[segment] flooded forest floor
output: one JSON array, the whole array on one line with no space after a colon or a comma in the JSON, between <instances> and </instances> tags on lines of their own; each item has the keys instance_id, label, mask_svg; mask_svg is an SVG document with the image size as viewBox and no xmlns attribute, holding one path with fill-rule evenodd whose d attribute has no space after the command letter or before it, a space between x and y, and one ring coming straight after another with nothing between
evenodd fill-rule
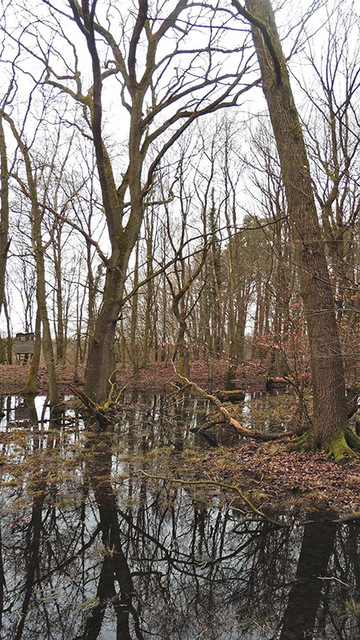
<instances>
[{"instance_id":1,"label":"flooded forest floor","mask_svg":"<svg viewBox=\"0 0 360 640\"><path fill-rule=\"evenodd\" d=\"M183 427L177 420L168 419L169 432L174 430L173 445L157 446L137 456L137 460L132 460L138 468L145 468L148 473L186 481L210 480L240 488L256 507L271 515L284 514L302 518L313 511L333 510L342 518L360 518L360 458L345 459L337 464L323 452L305 453L290 451L288 441L262 443L248 438L235 438L230 426L213 427L209 435L211 446L178 446L176 432ZM293 428L297 409L294 397L289 400L289 395L265 403L263 397L258 401L255 396L265 396L265 371L247 366L238 371L236 386L245 390L251 399L251 409L247 409L243 416L248 425L257 429L273 423L285 430ZM118 370L118 388L133 394L134 401L127 399L124 404L119 404L118 413L134 410L137 405L136 393L163 394L166 399L165 405L175 401L176 391L174 384L176 375L171 364L159 363L133 377L130 369ZM0 396L19 394L26 381L28 365L0 365ZM211 370L212 378L209 382L209 371L205 364L198 363L192 367L192 380L213 392L218 389L224 389L225 364L219 363ZM69 366L57 367L60 392L64 395L69 395L69 385L74 384L74 369ZM199 485L193 490L197 500L208 502L215 489ZM38 376L38 392L45 395L47 390L47 375L45 367L41 367ZM244 505L240 504L235 490L226 489L226 500L232 502L241 511ZM82 371L76 377L76 383L82 385ZM0 438L9 436L0 433ZM144 404L142 410L147 411Z\"/></svg>"}]
</instances>

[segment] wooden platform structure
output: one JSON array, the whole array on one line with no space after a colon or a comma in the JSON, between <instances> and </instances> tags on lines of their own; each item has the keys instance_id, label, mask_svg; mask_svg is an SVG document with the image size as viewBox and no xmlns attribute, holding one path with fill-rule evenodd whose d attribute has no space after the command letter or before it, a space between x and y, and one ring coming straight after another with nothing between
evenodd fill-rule
<instances>
[{"instance_id":1,"label":"wooden platform structure","mask_svg":"<svg viewBox=\"0 0 360 640\"><path fill-rule=\"evenodd\" d=\"M17 362L25 364L30 361L32 357L34 352L35 340L35 333L17 333L15 337L14 348Z\"/></svg>"}]
</instances>

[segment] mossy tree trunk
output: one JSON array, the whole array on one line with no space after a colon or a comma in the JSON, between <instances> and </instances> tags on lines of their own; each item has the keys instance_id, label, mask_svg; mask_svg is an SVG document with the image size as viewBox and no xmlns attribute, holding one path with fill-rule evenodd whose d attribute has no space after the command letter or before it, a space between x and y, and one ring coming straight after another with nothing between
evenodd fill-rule
<instances>
[{"instance_id":1,"label":"mossy tree trunk","mask_svg":"<svg viewBox=\"0 0 360 640\"><path fill-rule=\"evenodd\" d=\"M270 0L247 0L245 11L236 0L232 3L252 25L253 39L261 71L263 89L267 103L280 160L288 207L290 222L300 270L300 283L306 317L310 350L313 392L313 414L311 439L315 447L333 451L334 442L342 439L346 430L347 412L343 361L334 306L334 301L315 204L308 160L302 131L290 84L286 63L277 30Z\"/></svg>"}]
</instances>

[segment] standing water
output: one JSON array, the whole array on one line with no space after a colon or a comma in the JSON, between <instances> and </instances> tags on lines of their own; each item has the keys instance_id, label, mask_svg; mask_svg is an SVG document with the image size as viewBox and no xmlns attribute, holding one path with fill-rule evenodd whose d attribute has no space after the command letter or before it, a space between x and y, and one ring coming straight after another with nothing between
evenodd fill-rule
<instances>
[{"instance_id":1,"label":"standing water","mask_svg":"<svg viewBox=\"0 0 360 640\"><path fill-rule=\"evenodd\" d=\"M194 461L207 444L192 432L207 406L200 400L169 403L160 396L152 398L131 397L112 427L102 434L86 428L76 411L69 411L55 424L50 423L44 397L29 404L17 397L3 398L3 417L0 427L1 478L0 595L1 640L239 640L299 640L304 638L354 640L360 637L360 599L359 524L352 522L341 524L330 521L328 516L302 526L275 527L226 503L218 490L206 497L187 486L150 478L144 474L172 475L152 461L153 452L163 449L170 460L176 457L177 475L182 454L194 455ZM249 405L245 412L249 420Z\"/></svg>"}]
</instances>

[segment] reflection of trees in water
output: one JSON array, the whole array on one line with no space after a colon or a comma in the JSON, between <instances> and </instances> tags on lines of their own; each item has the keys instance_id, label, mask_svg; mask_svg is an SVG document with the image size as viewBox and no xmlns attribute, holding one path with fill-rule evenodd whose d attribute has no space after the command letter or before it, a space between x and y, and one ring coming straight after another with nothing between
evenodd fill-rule
<instances>
[{"instance_id":1,"label":"reflection of trees in water","mask_svg":"<svg viewBox=\"0 0 360 640\"><path fill-rule=\"evenodd\" d=\"M111 481L112 452L110 434L105 433L100 436L89 436L87 445L92 447L92 451L87 461L87 472L89 476L99 514L99 524L103 549L103 558L97 583L96 603L85 623L85 630L80 637L86 640L95 640L101 631L107 607L111 604L115 614L116 640L130 640L131 636L129 625L129 618L131 614L137 638L142 638L138 614L132 603L134 588L130 569L122 548L121 532L117 509L117 500Z\"/></svg>"},{"instance_id":2,"label":"reflection of trees in water","mask_svg":"<svg viewBox=\"0 0 360 640\"><path fill-rule=\"evenodd\" d=\"M329 626L335 630L338 638L360 638L360 624L359 607L357 611L357 617L344 615L344 607L352 600L356 603L360 603L360 525L356 522L351 522L346 526L340 526L337 530L335 548L336 552L331 556L328 568L328 576L335 576L336 580L330 582L326 580L323 588L325 592L324 604L322 602L322 612L323 618L330 621ZM338 608L332 606L334 602L340 603ZM343 615L338 615L341 606Z\"/></svg>"},{"instance_id":3,"label":"reflection of trees in water","mask_svg":"<svg viewBox=\"0 0 360 640\"><path fill-rule=\"evenodd\" d=\"M260 640L300 638L307 632L309 637L354 640L359 637L359 630L345 615L344 601L359 594L358 527L354 524L274 529L264 522L238 522L237 513L214 506L206 506L195 501L184 488L154 483L139 473L133 456L126 462L111 451L126 441L131 454L147 452L156 443L171 444L178 449L181 438L181 419L175 420L175 436L170 434L168 416L162 424L159 407L155 402L150 411L137 416L135 425L129 413L113 434L89 434L78 457L71 456L60 430L53 435L33 434L28 448L33 452L27 463L31 493L25 493L25 485L3 489L1 504L3 536L1 554L4 566L5 582L2 639L121 640L149 639L193 640L198 637L208 640ZM302 622L295 635L289 635L289 621ZM127 471L127 477L110 478L114 467L119 474ZM16 512L10 505L14 497L18 498ZM309 557L309 550L315 554L317 565ZM298 615L300 608L307 611L303 619ZM78 435L73 435L71 442L78 442ZM319 635L310 635L314 626ZM307 588L307 599L300 584Z\"/></svg>"},{"instance_id":4,"label":"reflection of trees in water","mask_svg":"<svg viewBox=\"0 0 360 640\"><path fill-rule=\"evenodd\" d=\"M308 637L314 630L317 613L319 609L323 587L323 582L327 577L327 569L334 547L337 525L331 522L318 520L320 521L305 525L295 579L289 593L287 607L284 614L280 640L297 640L299 636ZM325 633L326 621L322 615L318 622L318 629L321 634ZM336 517L336 513L329 513L329 520ZM321 514L314 514L315 518L321 518ZM322 602L326 602L325 596Z\"/></svg>"}]
</instances>

